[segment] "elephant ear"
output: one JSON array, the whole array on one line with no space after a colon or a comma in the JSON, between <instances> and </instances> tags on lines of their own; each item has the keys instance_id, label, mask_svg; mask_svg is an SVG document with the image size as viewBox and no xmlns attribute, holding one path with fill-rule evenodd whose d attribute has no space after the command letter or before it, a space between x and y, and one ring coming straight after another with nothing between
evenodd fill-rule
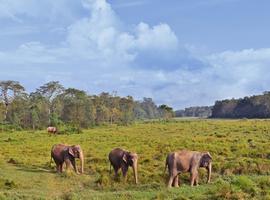
<instances>
[{"instance_id":1,"label":"elephant ear","mask_svg":"<svg viewBox=\"0 0 270 200\"><path fill-rule=\"evenodd\" d=\"M208 165L212 160L212 158L210 154L209 153L209 152L205 153L204 153L201 158L200 162L200 166L203 167L205 167L207 163Z\"/></svg>"},{"instance_id":2,"label":"elephant ear","mask_svg":"<svg viewBox=\"0 0 270 200\"><path fill-rule=\"evenodd\" d=\"M122 159L126 164L128 161L128 157L126 153L124 153Z\"/></svg>"},{"instance_id":3,"label":"elephant ear","mask_svg":"<svg viewBox=\"0 0 270 200\"><path fill-rule=\"evenodd\" d=\"M75 155L72 147L69 147L68 150L69 154L73 156L74 158L75 156Z\"/></svg>"},{"instance_id":4,"label":"elephant ear","mask_svg":"<svg viewBox=\"0 0 270 200\"><path fill-rule=\"evenodd\" d=\"M211 161L212 159L212 157L209 152L206 153L207 155L210 159Z\"/></svg>"}]
</instances>

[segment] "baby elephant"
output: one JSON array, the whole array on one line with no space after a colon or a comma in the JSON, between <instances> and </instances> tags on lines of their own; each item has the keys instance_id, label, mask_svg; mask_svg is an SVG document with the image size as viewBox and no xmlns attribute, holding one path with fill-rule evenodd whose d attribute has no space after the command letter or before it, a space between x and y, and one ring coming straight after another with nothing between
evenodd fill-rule
<instances>
[{"instance_id":1,"label":"baby elephant","mask_svg":"<svg viewBox=\"0 0 270 200\"><path fill-rule=\"evenodd\" d=\"M207 183L211 182L210 181L212 166L212 158L209 152L202 153L202 152L184 150L182 151L178 151L168 154L167 159L166 157L165 171L168 165L169 175L168 187L175 186L173 187L178 187L178 174L182 173L183 172L190 172L190 182L191 186L199 184L198 183L198 168L201 167L206 168L208 171L208 176Z\"/></svg>"},{"instance_id":2,"label":"baby elephant","mask_svg":"<svg viewBox=\"0 0 270 200\"><path fill-rule=\"evenodd\" d=\"M62 144L54 144L51 150L51 161L53 157L54 162L55 161L57 169L57 172L61 173L63 170L63 166L64 162L66 163L66 167L68 167L71 165L77 174L79 174L77 167L76 168L75 158L79 158L81 163L81 173L83 173L84 163L84 159L83 152L80 146L78 145L74 145L70 146Z\"/></svg>"},{"instance_id":3,"label":"baby elephant","mask_svg":"<svg viewBox=\"0 0 270 200\"><path fill-rule=\"evenodd\" d=\"M118 173L118 172L121 167L121 169L124 177L126 181L126 177L129 166L131 166L133 169L135 184L139 183L138 182L137 168L138 156L136 153L132 153L127 151L120 148L114 148L109 154L109 158L110 162L114 169L115 175L116 178ZM111 168L110 171L111 173Z\"/></svg>"},{"instance_id":4,"label":"baby elephant","mask_svg":"<svg viewBox=\"0 0 270 200\"><path fill-rule=\"evenodd\" d=\"M58 130L57 129L56 127L50 126L47 128L47 132L49 133L56 134Z\"/></svg>"}]
</instances>

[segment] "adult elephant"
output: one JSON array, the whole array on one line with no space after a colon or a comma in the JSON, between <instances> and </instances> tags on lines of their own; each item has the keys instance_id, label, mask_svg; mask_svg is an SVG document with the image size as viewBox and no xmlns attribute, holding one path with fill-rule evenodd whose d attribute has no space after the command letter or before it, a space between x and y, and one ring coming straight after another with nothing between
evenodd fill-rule
<instances>
[{"instance_id":1,"label":"adult elephant","mask_svg":"<svg viewBox=\"0 0 270 200\"><path fill-rule=\"evenodd\" d=\"M75 158L79 158L81 163L81 173L85 172L84 171L84 159L83 152L80 146L81 145L72 145L72 146L61 144L56 144L52 146L51 153L51 157L55 162L57 170L57 172L61 173L63 170L63 164L66 163L66 165L67 169L71 165L77 174L79 174L79 172L76 166L75 159Z\"/></svg>"},{"instance_id":2,"label":"adult elephant","mask_svg":"<svg viewBox=\"0 0 270 200\"><path fill-rule=\"evenodd\" d=\"M210 181L212 168L212 158L209 152L199 152L195 151L181 150L183 151L178 151L171 153L169 153L166 159L165 169L165 171L168 165L169 175L168 187L174 186L175 187L179 187L178 182L178 175L183 172L189 172L190 174L190 182L191 186L199 184L198 183L198 169L201 167L206 168L208 171L208 176L207 183L211 182Z\"/></svg>"},{"instance_id":3,"label":"adult elephant","mask_svg":"<svg viewBox=\"0 0 270 200\"><path fill-rule=\"evenodd\" d=\"M138 167L138 156L136 153L132 153L127 151L120 148L114 148L109 154L109 160L114 169L115 175L115 177L117 177L120 167L123 175L126 181L127 172L130 165L131 166L133 170L134 177L135 183L136 185L138 182L138 171L137 173ZM111 166L110 168L110 173L111 171Z\"/></svg>"}]
</instances>

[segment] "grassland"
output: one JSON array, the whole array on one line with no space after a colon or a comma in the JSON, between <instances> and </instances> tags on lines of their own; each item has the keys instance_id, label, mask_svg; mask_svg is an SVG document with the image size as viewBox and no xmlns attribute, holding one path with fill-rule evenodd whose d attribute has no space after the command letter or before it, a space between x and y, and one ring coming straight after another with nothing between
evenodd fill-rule
<instances>
[{"instance_id":1,"label":"grassland","mask_svg":"<svg viewBox=\"0 0 270 200\"><path fill-rule=\"evenodd\" d=\"M44 131L0 132L0 199L270 199L270 120L203 120L195 119L164 122L156 122L138 123L128 126L106 126L85 130L80 134L50 136ZM206 173L205 169L200 170L200 185L192 188L188 184L188 174L181 175L181 187L169 189L165 188L166 175L164 175L164 161L167 153L178 149L186 149L204 151L209 151L214 159L212 180L211 184L205 184L206 178ZM84 150L85 158L85 175L77 175L69 171L59 174L55 173L54 165L50 167L50 147L56 143L80 144ZM109 173L109 163L107 159L108 152L115 147L121 147L139 153L139 185L134 185L130 169L127 184L120 179L115 181Z\"/></svg>"}]
</instances>

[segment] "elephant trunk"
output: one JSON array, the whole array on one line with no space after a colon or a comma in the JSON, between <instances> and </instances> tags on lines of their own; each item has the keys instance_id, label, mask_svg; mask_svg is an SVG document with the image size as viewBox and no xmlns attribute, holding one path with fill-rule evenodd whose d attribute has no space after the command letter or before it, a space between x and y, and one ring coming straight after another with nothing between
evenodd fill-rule
<instances>
[{"instance_id":1,"label":"elephant trunk","mask_svg":"<svg viewBox=\"0 0 270 200\"><path fill-rule=\"evenodd\" d=\"M138 171L137 166L137 160L135 161L134 162L132 166L134 176L135 182L135 184L138 184L138 174L137 169Z\"/></svg>"},{"instance_id":2,"label":"elephant trunk","mask_svg":"<svg viewBox=\"0 0 270 200\"><path fill-rule=\"evenodd\" d=\"M81 150L79 158L81 163L81 173L84 173L84 158L83 153Z\"/></svg>"},{"instance_id":3,"label":"elephant trunk","mask_svg":"<svg viewBox=\"0 0 270 200\"><path fill-rule=\"evenodd\" d=\"M208 168L208 176L207 183L209 183L211 178L212 164L213 163L209 163L207 170Z\"/></svg>"}]
</instances>

